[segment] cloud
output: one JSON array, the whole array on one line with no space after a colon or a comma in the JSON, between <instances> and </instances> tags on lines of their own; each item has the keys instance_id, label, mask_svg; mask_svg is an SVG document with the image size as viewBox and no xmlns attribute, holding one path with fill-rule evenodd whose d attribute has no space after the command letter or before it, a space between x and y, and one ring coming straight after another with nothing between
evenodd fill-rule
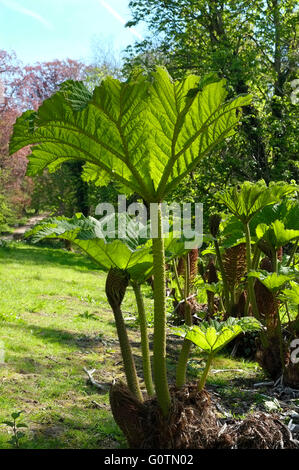
<instances>
[{"instance_id":1,"label":"cloud","mask_svg":"<svg viewBox=\"0 0 299 470\"><path fill-rule=\"evenodd\" d=\"M33 18L42 24L48 29L52 29L53 27L51 23L50 23L43 17L37 13L29 9L23 7L13 0L0 0L1 5L2 4L8 8L17 12L24 15L29 16Z\"/></svg>"},{"instance_id":2,"label":"cloud","mask_svg":"<svg viewBox=\"0 0 299 470\"><path fill-rule=\"evenodd\" d=\"M114 9L104 0L98 0L100 4L112 14L121 24L125 25L126 23L125 19ZM129 31L140 40L142 40L144 39L141 34L140 35L134 27L130 27L132 28L129 28Z\"/></svg>"}]
</instances>

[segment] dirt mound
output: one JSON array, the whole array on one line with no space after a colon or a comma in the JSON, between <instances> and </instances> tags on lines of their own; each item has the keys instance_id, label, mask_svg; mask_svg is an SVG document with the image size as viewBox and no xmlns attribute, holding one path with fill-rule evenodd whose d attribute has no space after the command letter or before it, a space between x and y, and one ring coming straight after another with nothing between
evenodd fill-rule
<instances>
[{"instance_id":1,"label":"dirt mound","mask_svg":"<svg viewBox=\"0 0 299 470\"><path fill-rule=\"evenodd\" d=\"M256 413L249 416L243 420L232 425L228 426L227 432L232 439L233 443L233 448L244 449L275 449L298 448L298 442L293 440L289 430L277 417L264 413Z\"/></svg>"},{"instance_id":2,"label":"dirt mound","mask_svg":"<svg viewBox=\"0 0 299 470\"><path fill-rule=\"evenodd\" d=\"M156 399L151 399L141 403L134 398L124 384L119 383L112 386L110 393L110 402L113 415L117 423L124 433L131 448L156 449L214 449L218 448L235 449L239 448L258 449L297 448L298 443L292 439L292 435L286 426L279 421L277 417L264 413L255 413L240 421L230 419L229 421L224 423L219 420L217 411L210 394L206 391L198 392L196 384L190 384L178 389L174 386L170 387L171 399L171 408L168 418L163 417Z\"/></svg>"}]
</instances>

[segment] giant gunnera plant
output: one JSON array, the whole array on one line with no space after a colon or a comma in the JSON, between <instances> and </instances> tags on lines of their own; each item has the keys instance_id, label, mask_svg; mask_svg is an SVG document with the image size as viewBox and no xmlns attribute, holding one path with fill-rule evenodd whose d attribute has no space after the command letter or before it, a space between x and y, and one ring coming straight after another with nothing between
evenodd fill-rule
<instances>
[{"instance_id":1,"label":"giant gunnera plant","mask_svg":"<svg viewBox=\"0 0 299 470\"><path fill-rule=\"evenodd\" d=\"M247 106L251 100L250 96L240 96L228 100L225 80L214 81L201 79L193 74L180 81L173 81L165 68L160 67L148 75L144 73L133 74L126 82L107 77L91 94L82 82L66 82L57 93L43 102L37 111L27 111L17 119L10 144L11 154L28 145L33 146L29 161L27 175L35 175L47 168L54 172L63 162L77 160L85 162L83 176L84 180L106 185L110 181L117 182L120 188L127 193L136 193L148 204L157 203L157 221L156 232L152 238L154 289L154 324L153 371L156 396L162 420L156 422L156 426L161 428L156 433L162 435L173 410L166 365L166 319L165 258L161 205L166 196L179 185L183 178L195 169L203 157L210 154L223 140L233 137L240 120L242 106ZM111 401L123 407L129 402L124 390L118 390L119 396ZM136 419L136 434L140 431L141 421ZM130 421L134 420L134 414L130 413ZM121 428L126 432L126 422Z\"/></svg>"},{"instance_id":2,"label":"giant gunnera plant","mask_svg":"<svg viewBox=\"0 0 299 470\"><path fill-rule=\"evenodd\" d=\"M62 217L52 218L42 222L26 233L26 237L35 243L45 239L53 238L65 240L77 246L98 265L101 270L108 272L106 280L106 295L113 312L122 355L127 385L130 391L141 402L143 398L133 355L121 309L121 305L128 286L132 286L135 296L141 339L141 348L143 371L143 376L148 397L154 396L154 387L153 383L146 314L141 286L152 274L153 266L152 241L141 238L142 233L146 230L146 226L136 222L125 213L102 217L100 221L92 217L86 217L82 214L77 214L71 218ZM183 240L174 238L172 232L164 239L166 263L174 258L187 252ZM118 229L120 225L128 227L124 238L118 238Z\"/></svg>"}]
</instances>

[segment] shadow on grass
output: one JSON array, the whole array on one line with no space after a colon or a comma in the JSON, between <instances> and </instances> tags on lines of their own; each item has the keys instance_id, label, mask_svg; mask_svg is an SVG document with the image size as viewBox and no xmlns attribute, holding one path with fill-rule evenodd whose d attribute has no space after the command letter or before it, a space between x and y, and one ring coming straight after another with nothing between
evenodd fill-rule
<instances>
[{"instance_id":1,"label":"shadow on grass","mask_svg":"<svg viewBox=\"0 0 299 470\"><path fill-rule=\"evenodd\" d=\"M75 348L79 350L90 349L101 346L105 348L107 347L107 341L109 341L109 348L112 344L117 345L117 349L116 354L119 355L120 351L118 348L118 341L113 338L104 337L100 334L92 336L80 333L71 332L61 329L46 327L41 327L30 324L15 324L11 323L6 326L18 330L22 330L34 335L36 337L43 340L48 343L55 343ZM142 358L138 355L134 355L138 374L142 379ZM37 362L32 358L27 358L27 368L30 371L37 366ZM131 342L132 346L140 349L140 342ZM69 351L70 355L73 351ZM89 358L85 356L85 360ZM25 361L23 361L25 366Z\"/></svg>"},{"instance_id":2,"label":"shadow on grass","mask_svg":"<svg viewBox=\"0 0 299 470\"><path fill-rule=\"evenodd\" d=\"M89 348L97 346L103 342L100 335L91 336L81 333L70 332L66 330L62 329L46 327L37 326L33 324L14 323L6 324L6 328L14 328L12 329L27 331L31 334L38 338L50 343L54 343L76 346L80 349Z\"/></svg>"},{"instance_id":3,"label":"shadow on grass","mask_svg":"<svg viewBox=\"0 0 299 470\"><path fill-rule=\"evenodd\" d=\"M27 265L42 265L46 267L45 265L51 266L68 267L82 271L83 270L100 270L100 267L87 258L80 254L51 248L31 246L22 244L19 247L11 246L0 248L0 263L7 264L16 262Z\"/></svg>"}]
</instances>

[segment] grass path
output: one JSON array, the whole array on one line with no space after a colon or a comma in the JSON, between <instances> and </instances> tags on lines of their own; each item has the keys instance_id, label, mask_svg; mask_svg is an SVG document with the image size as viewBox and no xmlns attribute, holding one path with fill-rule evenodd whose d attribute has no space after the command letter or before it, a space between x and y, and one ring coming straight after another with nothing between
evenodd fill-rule
<instances>
[{"instance_id":1,"label":"grass path","mask_svg":"<svg viewBox=\"0 0 299 470\"><path fill-rule=\"evenodd\" d=\"M115 448L126 446L123 437L113 420L110 410L108 394L109 385L113 379L124 378L122 364L111 310L106 301L104 290L105 274L84 256L59 249L32 246L20 243L11 243L0 249L0 340L5 351L5 362L0 365L0 421L7 420L12 412L24 410L23 419L29 427L21 447L30 448ZM216 368L240 368L245 371L240 376L249 380L257 380L256 365L252 363L242 363L221 357L215 364ZM239 390L226 388L228 381L236 379L236 372L212 375L209 381L210 386L225 389L228 395ZM142 377L138 330L127 320L131 341L139 375ZM103 394L87 383L84 367L97 370L95 378L104 385ZM129 288L122 307L126 315L136 315L133 292ZM0 448L9 448L10 429L4 425L0 427ZM169 358L169 374L174 377L174 353L170 341ZM191 360L189 372L196 377L198 373L198 362ZM146 308L149 313L152 309L152 300L148 291L146 298Z\"/></svg>"},{"instance_id":2,"label":"grass path","mask_svg":"<svg viewBox=\"0 0 299 470\"><path fill-rule=\"evenodd\" d=\"M115 334L112 313L105 299L104 290L105 275L83 256L55 249L33 247L16 243L12 248L0 249L0 319L0 337L5 349L5 363L0 366L0 421L8 419L10 412L24 410L24 419L29 426L30 431L22 447L55 448L98 448L117 447L124 441L110 414L108 391L101 395L87 383L83 368L97 368L96 379L108 385L114 378L122 377L121 360ZM0 448L7 447L8 429L3 427L0 433ZM124 304L124 311L131 310L133 297L130 292ZM136 342L136 332L131 330L131 335Z\"/></svg>"},{"instance_id":3,"label":"grass path","mask_svg":"<svg viewBox=\"0 0 299 470\"><path fill-rule=\"evenodd\" d=\"M49 217L49 213L43 213L45 214L41 214L35 215L33 216L28 219L25 225L20 226L16 228L8 235L1 236L1 239L4 240L8 241L13 240L19 240L23 238L26 231L30 229L38 223L45 219L45 218Z\"/></svg>"}]
</instances>

